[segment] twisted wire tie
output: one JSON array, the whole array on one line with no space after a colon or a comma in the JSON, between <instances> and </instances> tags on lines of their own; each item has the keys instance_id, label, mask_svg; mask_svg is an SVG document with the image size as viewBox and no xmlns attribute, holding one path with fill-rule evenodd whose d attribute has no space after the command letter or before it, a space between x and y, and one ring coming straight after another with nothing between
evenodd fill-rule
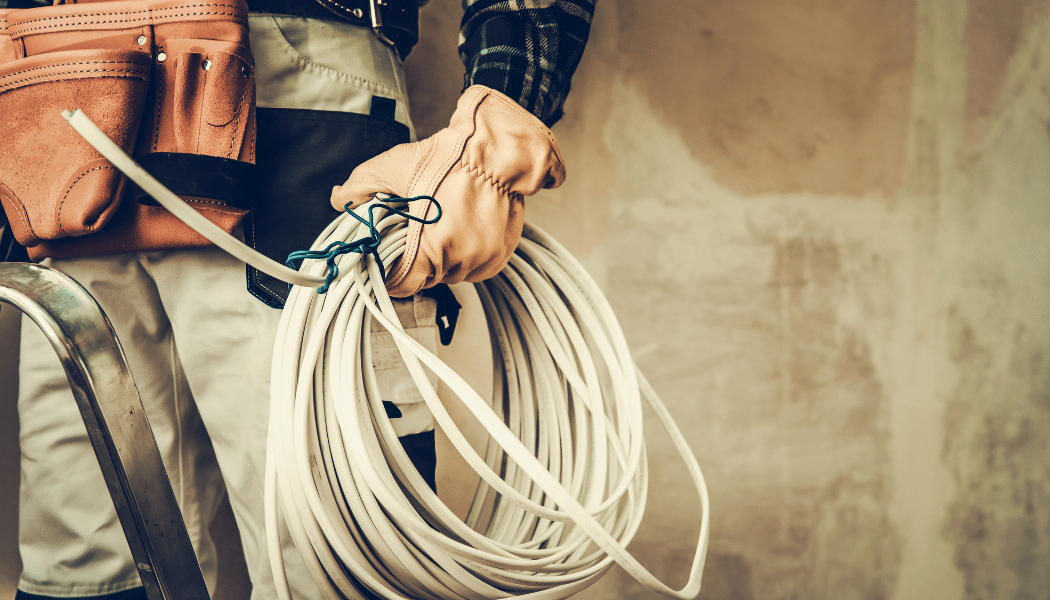
<instances>
[{"instance_id":1,"label":"twisted wire tie","mask_svg":"<svg viewBox=\"0 0 1050 600\"><path fill-rule=\"evenodd\" d=\"M327 266L327 273L324 284L316 290L320 294L326 293L331 285L338 276L338 266L335 262L338 256L352 252L371 255L377 264L384 280L386 276L385 267L378 253L382 237L375 225L375 208L381 208L425 225L437 222L442 216L441 206L434 197L425 195L406 198L399 197L375 198L383 202L372 204L368 209L368 221L351 210L350 203L344 204L344 211L369 228L370 237L358 239L352 242L334 241L322 251L302 250L290 253L285 263L289 268L298 269L293 262L314 259L325 259ZM437 208L437 214L430 220L415 216L388 205L387 202L400 201L409 202L429 199Z\"/></svg>"}]
</instances>

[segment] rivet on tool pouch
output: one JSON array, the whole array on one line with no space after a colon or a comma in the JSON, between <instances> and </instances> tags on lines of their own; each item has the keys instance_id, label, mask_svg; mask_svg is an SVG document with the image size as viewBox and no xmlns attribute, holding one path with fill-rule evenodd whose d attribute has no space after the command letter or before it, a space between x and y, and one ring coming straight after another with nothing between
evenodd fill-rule
<instances>
[{"instance_id":1,"label":"rivet on tool pouch","mask_svg":"<svg viewBox=\"0 0 1050 600\"><path fill-rule=\"evenodd\" d=\"M66 125L60 113L64 108L80 108L110 137L215 224L232 233L245 217L255 145L254 70L248 42L247 7L243 0L187 1L118 0L69 3L30 9L0 9L0 199L16 239L27 248L32 259L207 246L211 243L148 198Z\"/></svg>"}]
</instances>

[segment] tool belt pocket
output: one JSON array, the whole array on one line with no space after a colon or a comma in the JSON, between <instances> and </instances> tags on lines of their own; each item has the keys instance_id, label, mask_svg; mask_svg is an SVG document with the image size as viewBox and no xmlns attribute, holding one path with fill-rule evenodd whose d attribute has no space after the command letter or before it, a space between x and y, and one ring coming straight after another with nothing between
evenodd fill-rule
<instances>
[{"instance_id":1,"label":"tool belt pocket","mask_svg":"<svg viewBox=\"0 0 1050 600\"><path fill-rule=\"evenodd\" d=\"M247 8L242 0L121 0L66 3L53 6L7 11L0 14L0 198L16 239L27 247L31 258L109 254L204 246L210 243L159 205L118 171L72 129L61 116L62 110L79 108L148 171L221 228L232 233L244 218L255 151L255 102L253 62L248 45Z\"/></svg>"},{"instance_id":2,"label":"tool belt pocket","mask_svg":"<svg viewBox=\"0 0 1050 600\"><path fill-rule=\"evenodd\" d=\"M0 198L16 239L25 246L35 246L46 241L94 233L107 223L117 209L124 187L124 177L70 128L61 115L62 109L79 108L95 116L95 123L128 153L133 148L150 76L150 57L148 53L124 50L73 50L45 54L0 65L0 128L4 138L0 146Z\"/></svg>"},{"instance_id":3,"label":"tool belt pocket","mask_svg":"<svg viewBox=\"0 0 1050 600\"><path fill-rule=\"evenodd\" d=\"M179 39L169 41L165 48L166 58L158 72L158 85L160 106L154 151L196 154L235 159L240 154L246 128L250 126L254 96L250 54L242 45L216 41Z\"/></svg>"}]
</instances>

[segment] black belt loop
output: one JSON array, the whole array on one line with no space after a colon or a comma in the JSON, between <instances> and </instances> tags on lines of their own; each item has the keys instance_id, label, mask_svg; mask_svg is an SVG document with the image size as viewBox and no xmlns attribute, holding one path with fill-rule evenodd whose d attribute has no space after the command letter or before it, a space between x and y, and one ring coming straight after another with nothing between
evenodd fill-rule
<instances>
[{"instance_id":1,"label":"black belt loop","mask_svg":"<svg viewBox=\"0 0 1050 600\"><path fill-rule=\"evenodd\" d=\"M372 29L380 40L396 49L400 57L404 59L418 40L418 20L419 0L248 0L249 10L252 11L322 19L337 20Z\"/></svg>"}]
</instances>

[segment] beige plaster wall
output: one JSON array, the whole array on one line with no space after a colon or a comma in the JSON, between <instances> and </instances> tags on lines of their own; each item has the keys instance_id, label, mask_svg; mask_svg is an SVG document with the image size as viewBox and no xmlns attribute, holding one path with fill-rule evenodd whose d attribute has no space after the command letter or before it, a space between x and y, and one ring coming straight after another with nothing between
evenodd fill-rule
<instances>
[{"instance_id":1,"label":"beige plaster wall","mask_svg":"<svg viewBox=\"0 0 1050 600\"><path fill-rule=\"evenodd\" d=\"M712 539L702 598L733 600L1038 599L1050 593L1050 0L702 0L600 0L589 45L562 120L555 128L570 170L565 186L528 200L528 217L570 246L605 288L640 363L686 433L708 478L712 500ZM661 579L680 586L696 540L696 500L663 433L650 423L651 505L633 550ZM433 0L423 13L424 42L408 60L414 112L422 136L446 122L462 82L455 50L457 0ZM13 571L11 526L15 482L11 421L13 332L0 312L0 518L0 587ZM656 598L616 569L581 598Z\"/></svg>"},{"instance_id":2,"label":"beige plaster wall","mask_svg":"<svg viewBox=\"0 0 1050 600\"><path fill-rule=\"evenodd\" d=\"M712 488L713 529L703 599L953 599L1046 598L1050 591L1050 4L1044 1L705 0L701 2L600 0L591 39L562 122L555 126L570 169L563 188L528 200L529 217L567 244L604 284L642 366L690 438ZM632 549L663 579L681 586L695 540L695 498L663 433L654 425L648 438L654 474L649 514ZM589 598L656 598L618 570L582 596ZM414 95L447 114L458 90L441 79L416 77ZM436 29L454 29L453 0L433 0L424 23ZM426 58L452 71L458 66L444 47L427 47ZM436 114L421 129L441 126Z\"/></svg>"}]
</instances>

